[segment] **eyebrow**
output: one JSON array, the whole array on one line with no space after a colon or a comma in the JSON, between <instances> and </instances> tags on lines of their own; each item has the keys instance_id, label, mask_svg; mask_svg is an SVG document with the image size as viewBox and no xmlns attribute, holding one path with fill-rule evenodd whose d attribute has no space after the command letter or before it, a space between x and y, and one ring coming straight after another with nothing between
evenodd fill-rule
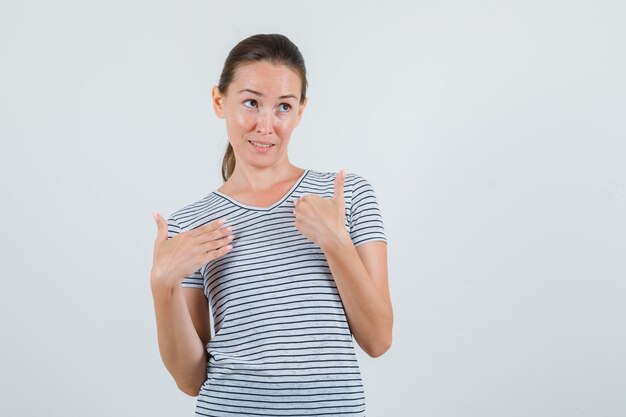
<instances>
[{"instance_id":1,"label":"eyebrow","mask_svg":"<svg viewBox=\"0 0 626 417\"><path fill-rule=\"evenodd\" d=\"M251 89L243 89L239 91L238 92L238 93L247 92L249 92L257 95L262 97L265 96L261 93ZM292 98L297 100L297 97L294 95L292 94L288 94L290 95L284 95L279 97L279 99L281 99Z\"/></svg>"}]
</instances>

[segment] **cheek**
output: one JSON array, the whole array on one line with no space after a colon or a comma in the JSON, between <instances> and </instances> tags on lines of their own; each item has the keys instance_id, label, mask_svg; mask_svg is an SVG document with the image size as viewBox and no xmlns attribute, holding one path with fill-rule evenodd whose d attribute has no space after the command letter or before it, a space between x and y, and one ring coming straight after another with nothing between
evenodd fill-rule
<instances>
[{"instance_id":1,"label":"cheek","mask_svg":"<svg viewBox=\"0 0 626 417\"><path fill-rule=\"evenodd\" d=\"M289 117L286 117L282 118L278 118L275 124L275 129L285 132L288 132L294 129L295 125L296 127L297 118Z\"/></svg>"},{"instance_id":2,"label":"cheek","mask_svg":"<svg viewBox=\"0 0 626 417\"><path fill-rule=\"evenodd\" d=\"M237 113L234 118L234 123L240 128L245 128L249 126L253 123L253 119L249 114L243 113Z\"/></svg>"},{"instance_id":3,"label":"cheek","mask_svg":"<svg viewBox=\"0 0 626 417\"><path fill-rule=\"evenodd\" d=\"M227 121L227 129L229 137L238 138L244 136L248 133L254 129L255 123L250 116L244 113L240 113L232 114L232 112Z\"/></svg>"}]
</instances>

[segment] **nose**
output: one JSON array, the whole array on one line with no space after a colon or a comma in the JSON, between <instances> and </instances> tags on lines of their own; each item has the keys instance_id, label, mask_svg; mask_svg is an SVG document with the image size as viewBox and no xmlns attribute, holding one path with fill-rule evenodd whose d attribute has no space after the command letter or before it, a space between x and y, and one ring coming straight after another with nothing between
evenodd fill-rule
<instances>
[{"instance_id":1,"label":"nose","mask_svg":"<svg viewBox=\"0 0 626 417\"><path fill-rule=\"evenodd\" d=\"M269 135L273 133L273 115L271 111L265 110L267 111L260 111L257 121L257 133L264 135Z\"/></svg>"}]
</instances>

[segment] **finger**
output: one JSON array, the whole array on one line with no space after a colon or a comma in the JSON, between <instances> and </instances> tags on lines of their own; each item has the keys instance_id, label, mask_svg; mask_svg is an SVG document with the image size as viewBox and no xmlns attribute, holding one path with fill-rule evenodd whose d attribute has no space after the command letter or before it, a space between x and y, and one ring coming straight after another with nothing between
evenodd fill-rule
<instances>
[{"instance_id":1,"label":"finger","mask_svg":"<svg viewBox=\"0 0 626 417\"><path fill-rule=\"evenodd\" d=\"M336 200L339 204L339 205L343 212L344 206L344 191L345 178L347 173L345 168L342 168L337 174L335 178L334 185L334 189L333 200Z\"/></svg>"},{"instance_id":2,"label":"finger","mask_svg":"<svg viewBox=\"0 0 626 417\"><path fill-rule=\"evenodd\" d=\"M207 252L218 249L224 246L231 244L232 240L234 239L233 235L228 235L222 237L205 242L200 245L202 252Z\"/></svg>"},{"instance_id":3,"label":"finger","mask_svg":"<svg viewBox=\"0 0 626 417\"><path fill-rule=\"evenodd\" d=\"M210 245L208 249L203 257L205 263L218 258L227 254L231 250L233 246L229 242L226 238L210 243L206 245Z\"/></svg>"},{"instance_id":4,"label":"finger","mask_svg":"<svg viewBox=\"0 0 626 417\"><path fill-rule=\"evenodd\" d=\"M157 227L157 235L155 241L157 243L167 240L168 233L168 229L167 222L159 213L153 211L153 216L155 220Z\"/></svg>"},{"instance_id":5,"label":"finger","mask_svg":"<svg viewBox=\"0 0 626 417\"><path fill-rule=\"evenodd\" d=\"M294 206L297 206L297 204L307 199L311 198L314 194L304 194L302 195L294 201Z\"/></svg>"},{"instance_id":6,"label":"finger","mask_svg":"<svg viewBox=\"0 0 626 417\"><path fill-rule=\"evenodd\" d=\"M215 231L219 229L224 225L227 220L226 218L219 218L208 223L204 225L190 231L193 232L192 236L198 236L203 235L209 232Z\"/></svg>"},{"instance_id":7,"label":"finger","mask_svg":"<svg viewBox=\"0 0 626 417\"><path fill-rule=\"evenodd\" d=\"M222 238L232 235L233 226L228 226L226 227L221 227L217 229L194 236L197 244L202 244L208 242L215 241Z\"/></svg>"}]
</instances>

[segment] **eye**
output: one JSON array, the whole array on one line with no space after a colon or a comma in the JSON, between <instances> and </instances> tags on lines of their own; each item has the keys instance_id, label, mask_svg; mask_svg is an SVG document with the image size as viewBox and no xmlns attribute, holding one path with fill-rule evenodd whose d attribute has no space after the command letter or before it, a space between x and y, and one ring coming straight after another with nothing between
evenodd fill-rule
<instances>
[{"instance_id":1,"label":"eye","mask_svg":"<svg viewBox=\"0 0 626 417\"><path fill-rule=\"evenodd\" d=\"M285 111L288 111L291 107L291 105L287 103L281 103L281 106L288 106L288 109Z\"/></svg>"},{"instance_id":2,"label":"eye","mask_svg":"<svg viewBox=\"0 0 626 417\"><path fill-rule=\"evenodd\" d=\"M252 99L248 99L243 102L244 103L244 107L245 105L245 103L248 102L254 102L256 105L256 100ZM250 107L248 106L246 106L246 107Z\"/></svg>"}]
</instances>

